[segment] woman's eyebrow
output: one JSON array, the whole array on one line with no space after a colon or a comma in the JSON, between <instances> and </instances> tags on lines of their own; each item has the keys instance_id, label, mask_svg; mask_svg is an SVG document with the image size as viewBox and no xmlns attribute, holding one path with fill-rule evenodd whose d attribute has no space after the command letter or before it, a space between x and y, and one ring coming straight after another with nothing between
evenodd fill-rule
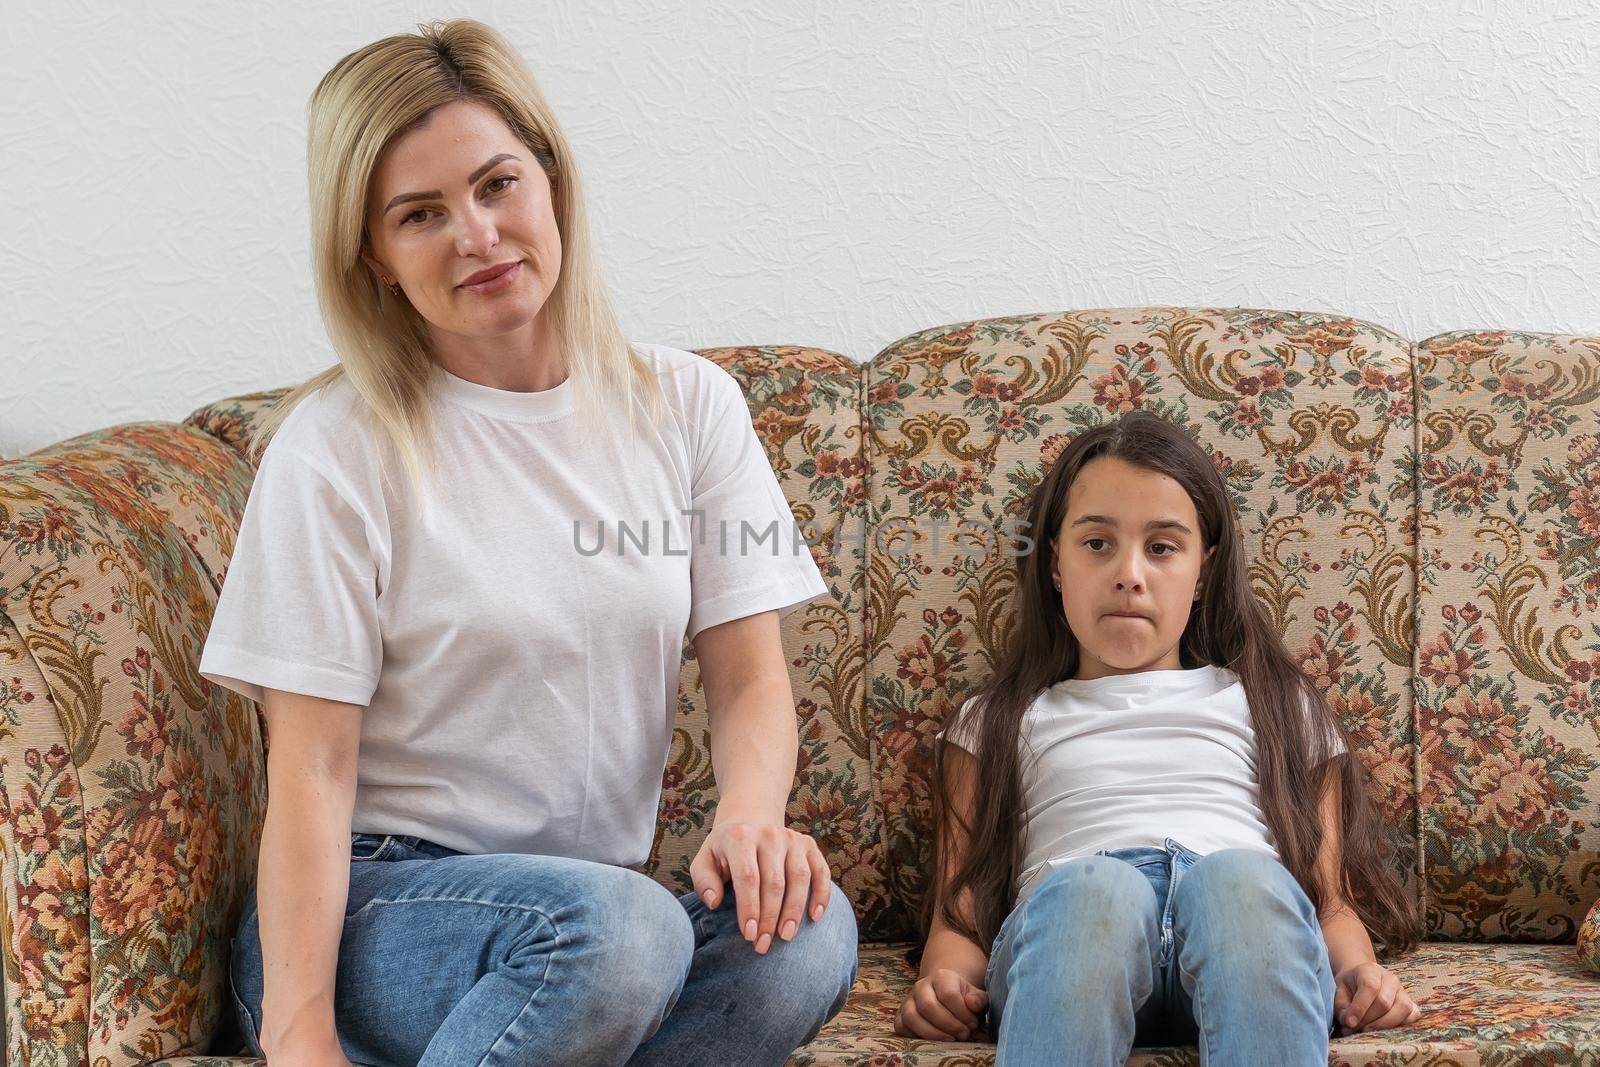
<instances>
[{"instance_id":1,"label":"woman's eyebrow","mask_svg":"<svg viewBox=\"0 0 1600 1067\"><path fill-rule=\"evenodd\" d=\"M1146 525L1146 530L1159 529L1173 529L1186 534L1192 534L1191 530L1180 521L1171 518L1151 520ZM1094 514L1081 516L1070 524L1075 527L1079 525L1096 523L1115 528L1119 525L1116 520L1110 517Z\"/></svg>"},{"instance_id":2,"label":"woman's eyebrow","mask_svg":"<svg viewBox=\"0 0 1600 1067\"><path fill-rule=\"evenodd\" d=\"M406 202L439 198L443 195L441 191L435 190L426 192L414 192L397 195L385 207L382 214L386 215L393 207ZM475 183L494 166L505 160L516 160L520 158L508 153L502 153L488 160L472 173L465 184L469 186Z\"/></svg>"}]
</instances>

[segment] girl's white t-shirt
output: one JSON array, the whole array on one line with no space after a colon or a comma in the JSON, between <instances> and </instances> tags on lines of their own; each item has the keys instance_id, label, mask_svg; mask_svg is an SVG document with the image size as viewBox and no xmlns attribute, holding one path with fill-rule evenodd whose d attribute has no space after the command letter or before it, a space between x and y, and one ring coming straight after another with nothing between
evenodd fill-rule
<instances>
[{"instance_id":1,"label":"girl's white t-shirt","mask_svg":"<svg viewBox=\"0 0 1600 1067\"><path fill-rule=\"evenodd\" d=\"M1021 726L1024 854L1018 889L1019 903L1056 867L1071 858L1135 845L1161 847L1169 836L1201 855L1226 848L1252 849L1279 856L1259 806L1256 743L1243 683L1231 669L1209 665L1191 669L1168 669L1063 681L1043 691L1025 712ZM977 716L970 714L971 698L942 737L972 753L977 749ZM1342 741L1334 740L1334 752L1343 751Z\"/></svg>"},{"instance_id":2,"label":"girl's white t-shirt","mask_svg":"<svg viewBox=\"0 0 1600 1067\"><path fill-rule=\"evenodd\" d=\"M630 866L648 859L676 704L683 640L713 625L773 609L785 614L828 591L763 451L739 385L725 370L696 354L660 345L635 345L661 382L668 410L654 433L645 421L631 451L615 411L598 424L574 415L573 380L533 393L499 390L457 377L435 364L432 383L441 476L428 506L414 509L403 469L381 470L375 434L357 414L362 401L344 378L298 404L262 455L201 658L200 675L259 702L264 686L363 706L352 831L417 836L465 853L541 853Z\"/></svg>"}]
</instances>

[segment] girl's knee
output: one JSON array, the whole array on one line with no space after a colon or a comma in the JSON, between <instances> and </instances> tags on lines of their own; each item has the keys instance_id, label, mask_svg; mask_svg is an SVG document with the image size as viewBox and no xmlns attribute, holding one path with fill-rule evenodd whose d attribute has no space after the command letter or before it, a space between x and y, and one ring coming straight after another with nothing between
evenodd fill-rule
<instances>
[{"instance_id":1,"label":"girl's knee","mask_svg":"<svg viewBox=\"0 0 1600 1067\"><path fill-rule=\"evenodd\" d=\"M1133 865L1115 857L1090 856L1071 859L1049 873L1036 888L1026 903L1037 911L1051 910L1074 915L1115 913L1142 920L1145 916L1154 914L1156 903L1155 893L1146 877Z\"/></svg>"},{"instance_id":2,"label":"girl's knee","mask_svg":"<svg viewBox=\"0 0 1600 1067\"><path fill-rule=\"evenodd\" d=\"M1134 866L1116 857L1094 856L1071 859L1049 874L1021 905L1020 925L1026 927L1025 941L1067 946L1089 971L1103 957L1108 967L1123 968L1125 959L1142 958L1151 947L1158 913L1156 894L1147 878Z\"/></svg>"},{"instance_id":3,"label":"girl's knee","mask_svg":"<svg viewBox=\"0 0 1600 1067\"><path fill-rule=\"evenodd\" d=\"M1262 972L1263 962L1274 961L1275 965L1298 959L1311 968L1326 969L1326 951L1313 904L1293 877L1273 856L1254 850L1225 850L1205 856L1180 879L1173 898L1174 927L1180 944L1180 960L1191 972L1207 967L1231 974L1237 981Z\"/></svg>"},{"instance_id":4,"label":"girl's knee","mask_svg":"<svg viewBox=\"0 0 1600 1067\"><path fill-rule=\"evenodd\" d=\"M1272 855L1253 849L1226 849L1201 857L1180 880L1174 892L1174 915L1185 910L1236 916L1242 922L1254 925L1278 919L1315 923L1315 910L1304 890L1289 871Z\"/></svg>"}]
</instances>

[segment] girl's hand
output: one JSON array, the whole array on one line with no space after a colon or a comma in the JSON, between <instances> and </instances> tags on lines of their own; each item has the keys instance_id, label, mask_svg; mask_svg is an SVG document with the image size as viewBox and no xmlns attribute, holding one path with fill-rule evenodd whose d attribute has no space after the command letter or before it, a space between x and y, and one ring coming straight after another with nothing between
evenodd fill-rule
<instances>
[{"instance_id":1,"label":"girl's hand","mask_svg":"<svg viewBox=\"0 0 1600 1067\"><path fill-rule=\"evenodd\" d=\"M696 892L712 911L721 905L726 882L733 882L739 928L747 941L754 943L758 955L767 953L774 935L792 942L800 927L809 894L811 920L819 922L826 909L831 888L831 870L811 836L775 825L735 822L715 825L688 869Z\"/></svg>"},{"instance_id":2,"label":"girl's hand","mask_svg":"<svg viewBox=\"0 0 1600 1067\"><path fill-rule=\"evenodd\" d=\"M980 1013L986 1008L988 1001L987 993L953 970L941 968L918 980L896 1013L894 1029L899 1035L929 1040L966 1041L973 1030L980 1026Z\"/></svg>"},{"instance_id":3,"label":"girl's hand","mask_svg":"<svg viewBox=\"0 0 1600 1067\"><path fill-rule=\"evenodd\" d=\"M1350 966L1336 977L1335 1018L1346 1032L1364 1032L1411 1024L1421 1019L1421 1012L1401 986L1399 980L1389 971L1375 962L1363 962Z\"/></svg>"}]
</instances>

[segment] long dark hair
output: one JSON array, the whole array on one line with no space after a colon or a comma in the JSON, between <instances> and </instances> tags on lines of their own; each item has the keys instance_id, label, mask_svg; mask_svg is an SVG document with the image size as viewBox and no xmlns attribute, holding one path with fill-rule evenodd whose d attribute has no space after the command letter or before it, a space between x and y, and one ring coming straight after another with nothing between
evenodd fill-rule
<instances>
[{"instance_id":1,"label":"long dark hair","mask_svg":"<svg viewBox=\"0 0 1600 1067\"><path fill-rule=\"evenodd\" d=\"M1027 533L1038 540L1032 551L1018 554L1011 629L994 676L963 707L977 718L976 784L970 825L956 825L943 744L937 745L933 760L934 882L922 915L925 932L937 907L945 923L987 949L1014 903L1023 846L1019 730L1024 713L1042 690L1077 675L1080 648L1060 607L1051 574L1055 538L1066 516L1068 491L1087 462L1106 455L1173 478L1186 490L1197 511L1203 542L1216 548L1179 645L1182 667L1219 666L1236 672L1246 692L1257 749L1259 804L1281 860L1320 911L1327 896L1315 870L1322 840L1321 801L1325 784L1336 777L1341 787L1342 861L1339 892L1388 955L1408 950L1417 941L1418 910L1390 864L1393 847L1367 792L1366 775L1349 736L1295 660L1250 587L1243 541L1225 482L1208 453L1183 430L1154 413L1137 411L1080 433L1059 456L1032 497ZM1349 754L1333 757L1332 733L1344 739ZM956 906L970 892L971 922ZM960 842L982 842L979 847L954 848Z\"/></svg>"}]
</instances>

